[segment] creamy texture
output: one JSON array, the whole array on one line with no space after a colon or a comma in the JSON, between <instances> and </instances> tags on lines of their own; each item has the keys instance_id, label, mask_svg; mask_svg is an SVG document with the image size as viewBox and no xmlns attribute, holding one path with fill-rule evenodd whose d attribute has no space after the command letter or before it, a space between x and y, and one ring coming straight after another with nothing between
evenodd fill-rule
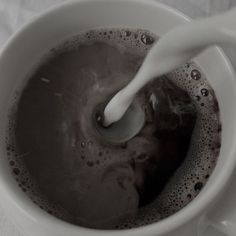
<instances>
[{"instance_id":1,"label":"creamy texture","mask_svg":"<svg viewBox=\"0 0 236 236\"><path fill-rule=\"evenodd\" d=\"M53 49L50 54L32 74L17 103L17 109L10 122L7 142L9 153L9 162L20 186L32 199L35 203L50 213L72 223L94 228L120 228L133 227L156 221L168 216L182 208L197 195L207 180L216 162L220 146L220 126L218 106L214 93L204 77L194 64L188 64L176 71L149 84L138 94L137 98L145 112L146 122L140 134L126 143L115 145L105 142L96 132L92 123L92 114L95 107L117 91L133 78L148 50L156 38L152 33L141 30L129 30L114 29L110 30L95 30L75 37ZM195 141L191 142L192 134Z\"/></svg>"}]
</instances>

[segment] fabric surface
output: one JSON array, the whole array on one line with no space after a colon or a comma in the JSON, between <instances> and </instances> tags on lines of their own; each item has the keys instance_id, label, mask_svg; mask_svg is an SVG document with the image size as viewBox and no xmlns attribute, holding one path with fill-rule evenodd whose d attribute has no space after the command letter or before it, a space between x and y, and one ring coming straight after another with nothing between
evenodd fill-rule
<instances>
[{"instance_id":1,"label":"fabric surface","mask_svg":"<svg viewBox=\"0 0 236 236\"><path fill-rule=\"evenodd\" d=\"M11 35L24 24L28 22L31 18L48 8L55 5L69 0L0 0L0 49L9 36ZM158 0L161 2L169 5L174 7L193 18L198 18L213 15L226 10L236 5L236 0ZM0 236L24 236L19 232L11 222L11 219L6 218L3 211L0 206ZM236 55L235 50L229 48L224 49L233 62L236 61Z\"/></svg>"}]
</instances>

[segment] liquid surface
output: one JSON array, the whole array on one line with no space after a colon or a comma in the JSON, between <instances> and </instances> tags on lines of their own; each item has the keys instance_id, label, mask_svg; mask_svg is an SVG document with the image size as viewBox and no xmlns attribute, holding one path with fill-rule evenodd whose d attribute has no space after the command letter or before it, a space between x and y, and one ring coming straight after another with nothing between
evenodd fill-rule
<instances>
[{"instance_id":1,"label":"liquid surface","mask_svg":"<svg viewBox=\"0 0 236 236\"><path fill-rule=\"evenodd\" d=\"M131 228L158 221L181 209L197 195L208 179L215 165L220 149L221 125L220 125L218 104L213 91L200 71L193 63L189 63L171 73L152 82L139 92L137 98L145 112L146 124L140 133L133 139L120 145L113 145L102 140L92 125L92 114L95 107L128 83L134 76L141 64L148 50L158 37L149 32L140 30L110 29L112 30L94 30L75 37L53 49L31 76L20 96L9 124L7 143L9 162L15 177L23 191L38 205L49 213L72 223L94 228Z\"/></svg>"}]
</instances>

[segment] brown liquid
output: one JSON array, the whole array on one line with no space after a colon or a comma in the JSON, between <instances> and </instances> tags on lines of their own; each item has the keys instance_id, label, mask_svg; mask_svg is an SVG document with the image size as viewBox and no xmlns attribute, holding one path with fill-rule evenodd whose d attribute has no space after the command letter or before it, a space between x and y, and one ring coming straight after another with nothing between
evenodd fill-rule
<instances>
[{"instance_id":1,"label":"brown liquid","mask_svg":"<svg viewBox=\"0 0 236 236\"><path fill-rule=\"evenodd\" d=\"M69 216L67 220L83 226L97 228L112 228L119 225L127 220L136 219L142 210L151 206L162 192L178 168L186 158L199 109L191 94L174 83L173 78L164 77L156 80L144 88L138 95L138 99L146 113L146 123L140 134L126 143L119 145L113 145L105 142L97 136L92 124L92 114L95 107L133 78L142 62L147 50L154 41L155 37L143 31L101 30L91 32L86 35L80 35L74 43L65 44L55 50L50 57L41 64L32 76L23 91L19 100L15 120L15 137L17 152L25 154L21 157L27 170L41 192L48 201L63 208ZM207 96L209 92L214 99L206 106L217 106L213 91L206 87L201 96ZM207 180L194 183L196 195ZM215 122L219 125L218 111L212 112L217 118ZM215 165L212 164L207 172L208 176ZM163 218L168 210L166 209L157 214L163 214ZM218 155L218 151L213 155L214 163ZM180 209L187 203L183 202Z\"/></svg>"}]
</instances>

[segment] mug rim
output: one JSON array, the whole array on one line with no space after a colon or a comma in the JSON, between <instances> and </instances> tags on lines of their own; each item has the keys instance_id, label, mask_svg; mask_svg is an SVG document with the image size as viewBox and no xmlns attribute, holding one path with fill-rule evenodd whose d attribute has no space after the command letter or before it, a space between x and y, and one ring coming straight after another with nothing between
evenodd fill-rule
<instances>
[{"instance_id":1,"label":"mug rim","mask_svg":"<svg viewBox=\"0 0 236 236\"><path fill-rule=\"evenodd\" d=\"M11 187L4 185L5 194L10 198L12 203L17 206L21 213L26 215L41 225L44 226L51 224L52 227L57 227L62 229L71 230L75 232L83 231L87 235L96 235L100 236L113 234L114 235L142 235L150 233L157 233L161 234L170 232L185 224L201 213L219 194L230 178L236 163L236 158L234 158L236 154L236 146L233 145L228 155L230 156L224 168L228 170L220 172L217 176L217 178L208 189L204 191L204 195L200 194L191 202L179 211L168 217L158 222L149 224L135 228L130 229L114 230L92 229L71 224L48 214L36 206L34 207L24 204L22 200L13 195L11 191ZM30 27L38 22L42 18L50 16L51 14L71 5L83 4L97 2L98 0L74 0L72 1L60 3L48 9L31 20L13 34L7 41L2 48L0 54L0 62L2 59L4 54L18 38L21 35ZM145 0L119 0L119 3L125 4L130 3L149 5L167 12L181 18L185 21L190 21L190 18L188 17L180 11L162 3L152 0L147 1ZM235 78L235 72L229 60L221 48L216 47L219 55L226 65L229 72ZM111 3L116 1L102 0L98 1L103 4L107 2Z\"/></svg>"}]
</instances>

